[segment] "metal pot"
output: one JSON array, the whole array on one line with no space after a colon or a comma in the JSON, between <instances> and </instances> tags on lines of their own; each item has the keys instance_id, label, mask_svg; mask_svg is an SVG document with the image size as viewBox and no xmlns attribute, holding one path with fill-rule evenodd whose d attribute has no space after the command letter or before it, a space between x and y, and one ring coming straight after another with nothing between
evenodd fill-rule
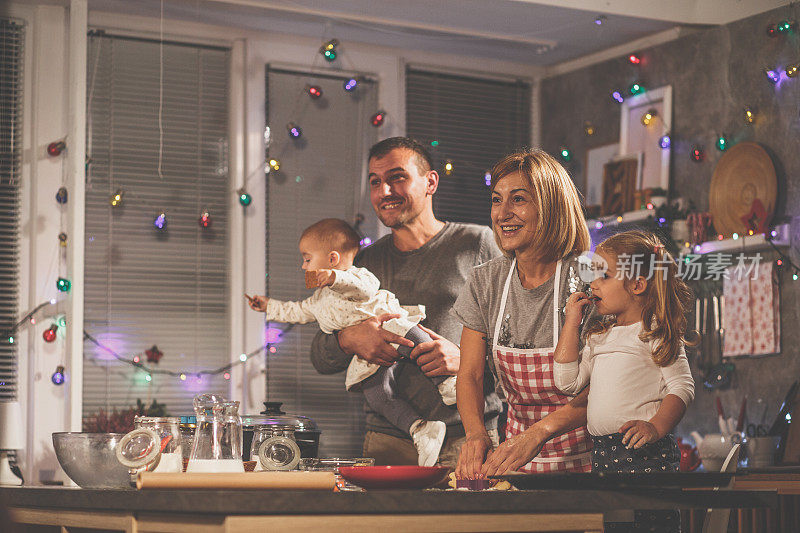
<instances>
[{"instance_id":1,"label":"metal pot","mask_svg":"<svg viewBox=\"0 0 800 533\"><path fill-rule=\"evenodd\" d=\"M249 456L254 433L254 427L260 425L274 425L278 429L293 429L295 440L300 449L302 458L314 458L318 456L319 442L321 432L312 419L304 416L288 414L280 409L282 402L264 402L265 410L257 415L241 415L243 430L243 457L245 461L256 459Z\"/></svg>"}]
</instances>

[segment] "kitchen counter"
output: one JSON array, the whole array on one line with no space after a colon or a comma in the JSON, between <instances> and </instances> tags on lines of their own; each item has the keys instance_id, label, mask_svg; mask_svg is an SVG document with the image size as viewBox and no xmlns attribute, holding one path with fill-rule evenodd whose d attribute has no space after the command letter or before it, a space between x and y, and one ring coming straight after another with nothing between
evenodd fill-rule
<instances>
[{"instance_id":1,"label":"kitchen counter","mask_svg":"<svg viewBox=\"0 0 800 533\"><path fill-rule=\"evenodd\" d=\"M769 491L690 490L581 491L567 490L490 492L443 491L439 490L346 492L306 491L126 490L97 490L56 487L2 487L0 491L0 502L11 509L12 516L21 523L137 532L160 531L200 533L206 531L261 531L276 529L343 531L350 533L388 527L403 531L602 531L603 514L633 509L688 508L747 508L776 506L777 494Z\"/></svg>"}]
</instances>

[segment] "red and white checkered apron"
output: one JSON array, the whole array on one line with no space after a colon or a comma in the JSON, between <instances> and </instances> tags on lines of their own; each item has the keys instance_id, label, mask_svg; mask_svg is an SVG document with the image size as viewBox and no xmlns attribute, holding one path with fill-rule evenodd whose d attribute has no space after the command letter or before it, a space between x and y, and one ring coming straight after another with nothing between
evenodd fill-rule
<instances>
[{"instance_id":1,"label":"red and white checkered apron","mask_svg":"<svg viewBox=\"0 0 800 533\"><path fill-rule=\"evenodd\" d=\"M518 434L567 403L572 398L559 391L555 385L553 375L553 362L554 347L535 349L520 349L498 345L499 334L510 285L515 273L516 259L514 259L505 284L495 327L492 352L495 364L508 404L508 418L506 428L506 439ZM518 470L533 473L540 473L561 471L586 472L591 471L591 456L592 442L585 425L551 440L544 445L538 456ZM561 260L556 267L554 286L554 308L553 343L557 345L560 326L558 305L560 289Z\"/></svg>"}]
</instances>

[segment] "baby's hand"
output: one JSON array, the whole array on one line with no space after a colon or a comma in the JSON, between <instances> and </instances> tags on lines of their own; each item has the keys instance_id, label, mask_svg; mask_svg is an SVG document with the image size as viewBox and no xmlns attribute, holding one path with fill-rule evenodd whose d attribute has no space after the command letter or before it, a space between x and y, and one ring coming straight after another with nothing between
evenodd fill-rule
<instances>
[{"instance_id":1,"label":"baby's hand","mask_svg":"<svg viewBox=\"0 0 800 533\"><path fill-rule=\"evenodd\" d=\"M570 296L565 307L565 325L569 324L574 326L579 327L583 317L584 309L591 301L586 293L582 292L576 292Z\"/></svg>"},{"instance_id":2,"label":"baby's hand","mask_svg":"<svg viewBox=\"0 0 800 533\"><path fill-rule=\"evenodd\" d=\"M335 272L330 269L321 269L317 270L306 271L306 288L323 287L333 285L335 278Z\"/></svg>"},{"instance_id":3,"label":"baby's hand","mask_svg":"<svg viewBox=\"0 0 800 533\"><path fill-rule=\"evenodd\" d=\"M654 425L649 422L641 420L633 420L627 422L620 427L619 432L624 434L622 442L629 449L633 448L637 449L642 447L649 443L659 440L658 432Z\"/></svg>"},{"instance_id":4,"label":"baby's hand","mask_svg":"<svg viewBox=\"0 0 800 533\"><path fill-rule=\"evenodd\" d=\"M248 299L248 303L251 309L261 312L266 312L267 305L270 298L263 296L250 296L246 294L244 296Z\"/></svg>"}]
</instances>

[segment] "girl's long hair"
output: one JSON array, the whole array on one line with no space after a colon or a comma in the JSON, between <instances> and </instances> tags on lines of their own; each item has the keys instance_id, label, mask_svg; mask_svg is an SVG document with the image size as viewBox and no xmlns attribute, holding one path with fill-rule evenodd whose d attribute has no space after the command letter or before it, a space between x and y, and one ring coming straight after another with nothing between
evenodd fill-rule
<instances>
[{"instance_id":1,"label":"girl's long hair","mask_svg":"<svg viewBox=\"0 0 800 533\"><path fill-rule=\"evenodd\" d=\"M657 365L663 367L671 365L677 358L683 344L695 345L696 340L687 340L687 321L686 316L690 311L693 293L686 283L678 276L678 265L655 235L641 231L629 231L617 234L604 241L598 246L597 250L615 258L617 265L617 275L623 275L626 286L641 276L647 280L647 287L641 296L644 300L643 313L643 332L639 337L643 342L656 341L652 357ZM605 322L590 328L590 333L600 333L609 329L613 323Z\"/></svg>"}]
</instances>

